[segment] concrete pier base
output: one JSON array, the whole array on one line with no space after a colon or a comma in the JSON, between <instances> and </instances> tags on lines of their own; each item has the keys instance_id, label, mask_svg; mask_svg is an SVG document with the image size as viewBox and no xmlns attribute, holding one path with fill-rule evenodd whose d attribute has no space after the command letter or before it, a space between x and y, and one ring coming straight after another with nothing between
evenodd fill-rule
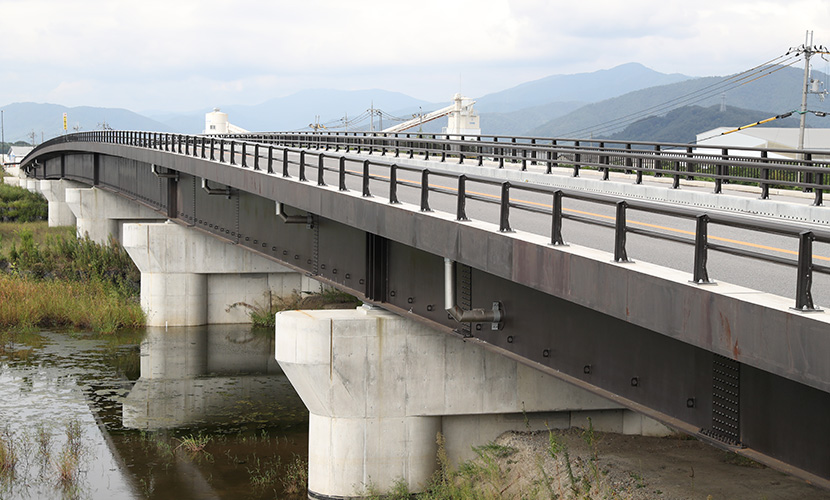
<instances>
[{"instance_id":1,"label":"concrete pier base","mask_svg":"<svg viewBox=\"0 0 830 500\"><path fill-rule=\"evenodd\" d=\"M141 304L147 314L147 326L191 326L209 324L249 323L251 309L268 307L272 296L283 296L296 292L316 290L315 283L296 272L235 245L221 241L205 233L173 223L126 223L121 227L123 245L141 272Z\"/></svg>"},{"instance_id":2,"label":"concrete pier base","mask_svg":"<svg viewBox=\"0 0 830 500\"><path fill-rule=\"evenodd\" d=\"M413 493L423 489L436 469L437 433L442 432L448 457L455 464L474 457L471 447L488 443L504 431L543 427L563 428L586 423L591 415L593 428L604 431L661 434L670 432L664 426L623 409L615 404L476 345L433 330L416 322L379 309L360 308L347 311L288 311L277 314L276 358L310 411L309 436L309 496L316 498L338 498L359 497L371 485L376 492L386 492L397 481L403 479Z\"/></svg>"}]
</instances>

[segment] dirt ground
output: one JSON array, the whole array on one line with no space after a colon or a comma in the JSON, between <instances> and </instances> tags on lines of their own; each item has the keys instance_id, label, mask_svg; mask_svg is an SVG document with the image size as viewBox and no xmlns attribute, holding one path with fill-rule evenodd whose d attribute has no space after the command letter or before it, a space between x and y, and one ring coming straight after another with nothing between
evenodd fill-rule
<instances>
[{"instance_id":1,"label":"dirt ground","mask_svg":"<svg viewBox=\"0 0 830 500\"><path fill-rule=\"evenodd\" d=\"M508 471L502 496L522 498L535 490L537 496L546 498L647 499L702 499L706 500L737 499L830 499L830 492L747 459L718 449L700 441L676 437L660 438L594 432L592 437L580 428L562 431L542 432L512 432L503 434L494 442L511 450L498 459L503 471ZM555 451L555 459L551 457L551 450Z\"/></svg>"}]
</instances>

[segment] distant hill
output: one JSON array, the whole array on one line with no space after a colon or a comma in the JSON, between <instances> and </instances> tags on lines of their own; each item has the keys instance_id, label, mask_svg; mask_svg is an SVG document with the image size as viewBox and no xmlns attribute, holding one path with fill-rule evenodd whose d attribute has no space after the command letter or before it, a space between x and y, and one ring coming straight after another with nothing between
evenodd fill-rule
<instances>
[{"instance_id":1,"label":"distant hill","mask_svg":"<svg viewBox=\"0 0 830 500\"><path fill-rule=\"evenodd\" d=\"M481 113L504 113L546 105L552 103L579 102L590 103L614 97L645 88L674 83L690 79L691 77L679 74L663 74L650 69L638 63L628 63L609 69L586 73L563 75L553 75L537 80L524 83L514 87L478 98L476 106Z\"/></svg>"},{"instance_id":2,"label":"distant hill","mask_svg":"<svg viewBox=\"0 0 830 500\"><path fill-rule=\"evenodd\" d=\"M608 136L618 132L638 117L643 118L642 112L651 110L654 115L666 114L670 108L662 105L673 101L680 105L694 105L706 107L719 104L721 100L721 92L708 91L727 77L706 77L635 91L621 96L590 104L529 130L528 135L552 137L573 137ZM726 103L730 106L761 111L770 116L798 109L800 105L803 71L795 68L784 68L771 75L732 89L725 93ZM810 109L828 110L828 103L816 103L811 99ZM809 114L808 123L814 126L830 126ZM813 77L826 81L826 76L817 71L813 71ZM697 101L698 96L707 96L707 98Z\"/></svg>"},{"instance_id":3,"label":"distant hill","mask_svg":"<svg viewBox=\"0 0 830 500\"><path fill-rule=\"evenodd\" d=\"M663 116L653 116L637 121L618 133L612 135L607 139L655 142L694 143L698 134L719 127L739 127L751 124L771 117L769 113L753 110L749 110L730 106L726 106L724 111L720 111L720 106L716 105L706 108L695 106L687 106L671 111ZM788 118L774 121L757 127L796 127L800 124L795 115Z\"/></svg>"},{"instance_id":4,"label":"distant hill","mask_svg":"<svg viewBox=\"0 0 830 500\"><path fill-rule=\"evenodd\" d=\"M76 127L79 131L99 130L106 125L113 129L130 130L145 130L173 132L167 125L125 109L114 108L78 107L69 107L53 104L43 104L27 102L10 104L2 107L3 112L5 137L8 143L23 140L30 142L30 134L34 133L36 143L40 143L42 139L47 140L63 133L63 113L67 112L68 132L74 132Z\"/></svg>"}]
</instances>

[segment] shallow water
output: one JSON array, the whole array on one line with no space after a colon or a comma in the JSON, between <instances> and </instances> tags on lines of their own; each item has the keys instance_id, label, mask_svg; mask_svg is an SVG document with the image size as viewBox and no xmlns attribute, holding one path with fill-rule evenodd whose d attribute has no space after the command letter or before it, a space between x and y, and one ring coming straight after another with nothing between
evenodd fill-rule
<instances>
[{"instance_id":1,"label":"shallow water","mask_svg":"<svg viewBox=\"0 0 830 500\"><path fill-rule=\"evenodd\" d=\"M213 326L193 328L155 329L116 336L47 332L1 336L0 348L0 441L15 454L14 466L3 472L3 447L0 447L0 498L160 498L285 498L304 469L307 456L307 411L274 360L273 332L234 326ZM72 437L80 434L80 447L71 448Z\"/></svg>"}]
</instances>

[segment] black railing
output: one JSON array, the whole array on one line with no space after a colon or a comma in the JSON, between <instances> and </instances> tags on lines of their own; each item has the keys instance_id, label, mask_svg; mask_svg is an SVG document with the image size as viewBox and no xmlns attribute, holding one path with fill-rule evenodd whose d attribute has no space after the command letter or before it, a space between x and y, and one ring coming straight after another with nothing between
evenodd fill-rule
<instances>
[{"instance_id":1,"label":"black railing","mask_svg":"<svg viewBox=\"0 0 830 500\"><path fill-rule=\"evenodd\" d=\"M812 248L813 242L830 243L830 231L816 229L807 230L795 224L773 220L749 219L738 215L704 213L699 209L661 204L643 200L622 200L617 197L589 192L580 192L529 183L511 183L493 178L400 164L383 154L371 160L345 156L344 152L352 148L368 149L353 136L342 137L350 145L341 149L320 147L313 150L298 136L289 141L293 146L276 146L269 136L250 136L245 140L204 136L124 131L95 131L60 136L39 146L24 161L29 169L38 169L32 163L45 148L67 142L99 142L151 149L224 163L235 168L261 171L265 174L292 178L292 168L298 182L309 182L305 174L308 168L316 169L316 185L327 187L326 174L336 174L338 191L348 191L347 177L359 177L361 196L372 197L372 182L389 184L389 204L398 204L398 186L405 185L419 188L421 212L431 211L430 198L433 192L456 197L456 221L467 221L466 204L469 199L498 205L498 227L501 232L511 232L511 208L550 216L550 245L564 245L562 219L568 219L611 228L614 232L614 262L627 262L626 235L631 233L693 245L695 253L691 282L702 285L710 282L706 263L709 250L791 266L798 269L794 309L801 311L816 311L811 292L814 272L830 274L830 267L813 262ZM817 178L824 180L823 168L815 166L810 152L804 159L787 164L737 158L726 153L704 158L688 152L676 153L661 147L638 154L631 145L618 152L587 147L583 145L560 149L550 154L544 149L530 149L527 158L562 158L563 154L571 154L578 159L573 169L588 165L610 169L619 160L619 167L641 173L648 170L655 174L675 176L675 181L704 170L715 179L732 181L747 179L729 172L741 168L754 168L768 178L771 172L785 172L804 180L786 181L786 185L822 190L824 185L813 181ZM792 237L798 240L797 260L711 242L708 238L708 227L715 225ZM629 211L639 211L696 221L694 237L684 237L626 225ZM564 211L565 200L575 200L613 206L616 210L615 222L592 219ZM515 201L510 196L511 189L550 197L551 208ZM467 191L469 182L494 188L501 194L492 197ZM431 176L454 179L457 188L438 187L429 183ZM420 174L420 182L398 181L399 170ZM371 167L387 168L389 175L372 175ZM347 169L347 162L360 164L360 169ZM510 149L519 149L518 142L510 142ZM327 158L338 164L336 168L326 163ZM396 156L407 149L396 146ZM499 150L498 154L503 159L507 153ZM307 134L320 140L325 136ZM516 152L510 152L510 158L516 158Z\"/></svg>"},{"instance_id":2,"label":"black railing","mask_svg":"<svg viewBox=\"0 0 830 500\"><path fill-rule=\"evenodd\" d=\"M642 183L643 176L672 177L672 188L680 188L683 181L700 180L712 182L714 193L721 193L723 183L757 185L761 199L770 198L770 188L796 189L815 193L815 205L822 205L824 191L830 189L830 176L823 175L830 164L830 151L812 150L797 151L788 149L731 147L664 143L527 137L483 136L467 136L448 134L432 134L365 132L351 133L293 132L285 133L227 135L226 138L293 147L340 152L351 152L459 163L498 168L514 168L524 171L532 169L549 174L558 169L567 168L575 178L584 169L601 171L603 180L609 180L612 172L634 174L634 183Z\"/></svg>"}]
</instances>

